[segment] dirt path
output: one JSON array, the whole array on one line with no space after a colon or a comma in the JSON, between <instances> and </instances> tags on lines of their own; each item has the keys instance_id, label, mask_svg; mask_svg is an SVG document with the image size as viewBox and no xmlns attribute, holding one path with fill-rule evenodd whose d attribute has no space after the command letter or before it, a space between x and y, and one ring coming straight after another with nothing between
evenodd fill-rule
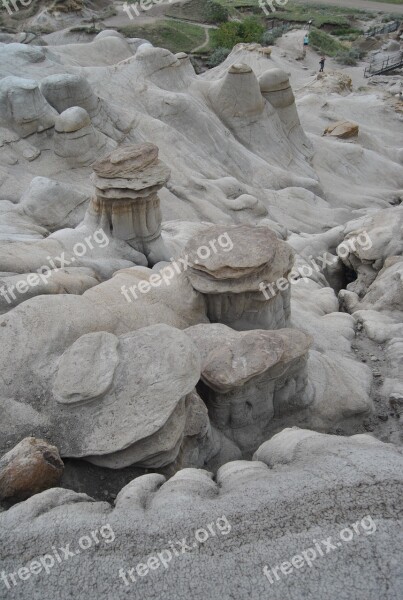
<instances>
[{"instance_id":1,"label":"dirt path","mask_svg":"<svg viewBox=\"0 0 403 600\"><path fill-rule=\"evenodd\" d=\"M303 3L329 5L336 6L340 8L353 8L375 12L394 13L403 15L403 3L399 5L380 2L374 2L370 0L303 0Z\"/></svg>"},{"instance_id":2,"label":"dirt path","mask_svg":"<svg viewBox=\"0 0 403 600\"><path fill-rule=\"evenodd\" d=\"M199 51L205 48L209 44L210 40L209 32L208 28L204 28L205 30L205 40L203 44L191 50L191 53L194 53Z\"/></svg>"},{"instance_id":3,"label":"dirt path","mask_svg":"<svg viewBox=\"0 0 403 600\"><path fill-rule=\"evenodd\" d=\"M213 26L203 25L203 27L205 31L205 42L201 45L191 51L191 53L195 53L205 48L209 45L210 41L210 29L214 28Z\"/></svg>"}]
</instances>

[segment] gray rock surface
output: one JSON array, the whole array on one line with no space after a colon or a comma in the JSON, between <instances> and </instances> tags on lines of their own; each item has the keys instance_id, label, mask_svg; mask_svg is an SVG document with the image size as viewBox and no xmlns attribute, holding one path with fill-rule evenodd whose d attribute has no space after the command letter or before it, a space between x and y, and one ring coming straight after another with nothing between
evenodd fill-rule
<instances>
[{"instance_id":1,"label":"gray rock surface","mask_svg":"<svg viewBox=\"0 0 403 600\"><path fill-rule=\"evenodd\" d=\"M402 497L402 454L396 447L384 444L365 434L350 438L331 436L295 429L284 431L259 448L253 461L236 461L223 466L214 478L204 470L184 469L166 482L162 475L150 474L136 479L119 493L113 509L107 502L95 502L86 495L56 488L35 496L0 515L2 566L5 574L13 573L36 558L49 553L48 568L22 581L16 575L16 586L9 577L0 583L7 597L22 599L52 597L69 598L73 595L98 600L109 598L175 598L188 595L201 600L208 597L261 599L269 596L276 599L326 597L336 594L342 598L358 600L396 600L400 595L402 571L401 521ZM67 546L71 553L59 563L53 549ZM287 565L297 556L305 559L294 567Z\"/></svg>"},{"instance_id":2,"label":"gray rock surface","mask_svg":"<svg viewBox=\"0 0 403 600\"><path fill-rule=\"evenodd\" d=\"M0 505L0 585L6 597L32 600L133 598L292 599L398 600L402 587L400 523L402 469L403 339L401 283L403 159L398 74L362 81L362 66L344 68L329 58L325 74L316 75L318 57L311 47L302 53L304 29L287 31L267 53L259 44L237 44L224 62L198 76L188 57L109 30L95 36L73 26L97 17L98 2L82 7L81 16L67 13L59 23L52 7L43 8L0 44L0 453L5 454L32 434L59 446L67 467L61 484L16 506ZM56 29L37 41L30 32L36 24ZM322 133L340 122L353 124L335 129L339 137ZM149 14L158 20L167 7L154 6ZM189 549L182 554L178 541L189 538ZM37 2L17 16L36 12Z\"/></svg>"},{"instance_id":3,"label":"gray rock surface","mask_svg":"<svg viewBox=\"0 0 403 600\"><path fill-rule=\"evenodd\" d=\"M33 390L24 398L20 391L21 422L5 420L2 424L2 435L9 428L16 428L20 437L27 428L35 426L29 421L34 412L37 425L49 427L54 442L64 457L83 457L95 463L113 468L120 468L133 464L158 467L175 461L184 433L186 418L185 398L194 388L200 377L200 358L190 338L178 330L164 325L155 325L119 337L107 332L90 333L80 337L60 355L60 351L48 356L46 368L36 382L37 390L41 389L41 399ZM164 357L163 362L158 358L161 352ZM23 402L27 406L24 413Z\"/></svg>"}]
</instances>

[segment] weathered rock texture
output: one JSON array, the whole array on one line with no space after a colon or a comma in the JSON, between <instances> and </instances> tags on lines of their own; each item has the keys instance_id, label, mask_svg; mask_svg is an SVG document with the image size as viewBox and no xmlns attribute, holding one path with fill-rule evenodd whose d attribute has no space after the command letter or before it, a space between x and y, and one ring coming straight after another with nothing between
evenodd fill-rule
<instances>
[{"instance_id":1,"label":"weathered rock texture","mask_svg":"<svg viewBox=\"0 0 403 600\"><path fill-rule=\"evenodd\" d=\"M359 128L358 124L353 123L346 121L341 121L328 126L325 130L324 135L328 135L342 139L350 138L357 136L359 132Z\"/></svg>"},{"instance_id":2,"label":"weathered rock texture","mask_svg":"<svg viewBox=\"0 0 403 600\"><path fill-rule=\"evenodd\" d=\"M158 147L148 143L136 146L124 146L111 153L108 157L99 161L93 165L94 171L92 180L96 188L96 197L92 200L89 210L91 216L98 219L99 224L117 238L123 240L140 252L146 255L150 265L170 258L168 251L165 247L161 237L161 221L160 200L157 193L170 178L170 171L158 158Z\"/></svg>"},{"instance_id":3,"label":"weathered rock texture","mask_svg":"<svg viewBox=\"0 0 403 600\"><path fill-rule=\"evenodd\" d=\"M276 42L268 59L257 44L236 46L221 65L197 76L187 57L107 30L89 43L74 43L84 36L63 20L67 29L42 36L47 46L32 46L33 34L21 33L0 38L0 306L0 448L2 454L31 434L61 446L75 488L105 499L100 470L115 482L114 493L138 474L137 467L175 474L168 482L154 472L136 479L120 490L114 507L68 490L50 489L0 515L0 582L9 597L20 600L157 598L236 599L337 597L346 600L396 600L400 590L401 545L398 538L402 464L400 445L403 339L401 293L403 154L395 83L381 92L356 91L357 70L330 72L317 77L301 60L304 31L290 31ZM135 568L157 552L218 519L228 519L232 530L190 547L189 553L140 577ZM86 551L50 569L14 583L7 573L26 573L30 561L56 548L84 540L106 524L114 540L95 542ZM330 536L342 543L311 566L270 582L263 572L264 564L274 568ZM8 302L3 293L26 283L52 259L52 277ZM330 123L356 123L360 134L349 140L321 134ZM373 532L361 530L348 544L339 539L341 529L373 518ZM127 566L139 576L130 588L118 572ZM83 218L92 189L89 180L93 165L96 194ZM346 436L367 431L397 445L386 445L367 435ZM276 290L270 299L262 291L275 282ZM296 424L309 430L276 431ZM365 243L348 247L358 234ZM52 18L42 9L37 22ZM373 367L368 347L378 353ZM290 282L291 269L302 269ZM344 434L325 436L311 430Z\"/></svg>"},{"instance_id":4,"label":"weathered rock texture","mask_svg":"<svg viewBox=\"0 0 403 600\"><path fill-rule=\"evenodd\" d=\"M36 132L40 133L54 126L57 113L46 101L42 94L36 81L17 77L5 77L0 82L0 125L11 128L24 138Z\"/></svg>"},{"instance_id":5,"label":"weathered rock texture","mask_svg":"<svg viewBox=\"0 0 403 600\"><path fill-rule=\"evenodd\" d=\"M320 598L335 595L356 600L391 600L399 597L402 559L401 530L403 456L395 446L381 443L368 435L348 437L328 436L305 430L284 430L259 448L253 461L235 461L224 465L214 477L205 470L184 469L167 481L162 475L150 474L135 479L118 494L114 507L69 490L53 489L36 496L0 515L2 567L7 575L54 547L69 546L71 551L81 553L49 569L22 582L18 578L16 587L9 578L10 590L1 582L7 597L28 600L34 595L65 600L73 595L94 600L134 598L177 597L178 589L198 600L207 598L248 598L258 600L269 596L277 600L293 597ZM295 568L286 575L278 568L278 579L272 574L273 583L264 575L263 568L273 569L312 548L316 558L299 569ZM153 567L135 568L169 548L172 557L166 564L150 562ZM80 547L80 539L97 530L99 541L83 552ZM323 557L317 550L315 540L323 551ZM332 544L328 552L324 540ZM135 579L129 577L130 568Z\"/></svg>"},{"instance_id":6,"label":"weathered rock texture","mask_svg":"<svg viewBox=\"0 0 403 600\"><path fill-rule=\"evenodd\" d=\"M202 368L201 377L203 384L201 392L208 408L211 423L221 431L241 449L244 456L251 455L256 446L269 437L274 427L279 427L279 422L273 423L274 419L297 412L307 407L312 400L307 389L307 377L306 364L308 350L312 340L309 336L298 330L283 329L276 331L255 330L250 332L237 332L223 325L197 325L186 330L200 351L202 359Z\"/></svg>"},{"instance_id":7,"label":"weathered rock texture","mask_svg":"<svg viewBox=\"0 0 403 600\"><path fill-rule=\"evenodd\" d=\"M295 103L295 98L289 80L289 74L279 69L271 69L264 72L259 78L259 84L262 96L275 108L281 120L287 138L295 145L298 150L303 152L306 157L311 157L313 154L313 146L302 129Z\"/></svg>"},{"instance_id":8,"label":"weathered rock texture","mask_svg":"<svg viewBox=\"0 0 403 600\"><path fill-rule=\"evenodd\" d=\"M62 456L83 457L97 464L115 468L121 468L132 464L157 467L171 463L177 456L184 432L186 421L186 397L194 388L200 377L200 359L196 349L188 336L177 330L163 325L158 325L119 337L105 332L92 333L81 336L53 364L48 382L51 387L45 392L46 400L41 406L35 399L26 399L39 418L49 423L53 440L57 443Z\"/></svg>"},{"instance_id":9,"label":"weathered rock texture","mask_svg":"<svg viewBox=\"0 0 403 600\"><path fill-rule=\"evenodd\" d=\"M242 225L236 227L212 226L195 235L185 247L185 253L188 257L191 265L187 275L193 287L205 296L207 304L207 314L211 322L220 322L239 330L264 328L271 329L286 327L290 316L290 287L283 291L278 290L274 297L267 300L262 292L261 282L275 282L289 273L293 263L293 253L290 247L282 241L267 227L254 227Z\"/></svg>"}]
</instances>

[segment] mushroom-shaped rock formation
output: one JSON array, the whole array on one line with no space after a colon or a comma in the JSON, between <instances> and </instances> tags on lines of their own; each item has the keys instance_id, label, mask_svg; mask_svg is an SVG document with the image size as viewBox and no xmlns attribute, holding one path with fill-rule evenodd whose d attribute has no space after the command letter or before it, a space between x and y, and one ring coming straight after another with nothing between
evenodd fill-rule
<instances>
[{"instance_id":1,"label":"mushroom-shaped rock formation","mask_svg":"<svg viewBox=\"0 0 403 600\"><path fill-rule=\"evenodd\" d=\"M56 110L49 105L40 90L36 81L12 76L8 76L0 81L0 126L11 128L19 134L23 138L37 132L41 132L54 126L57 115Z\"/></svg>"},{"instance_id":2,"label":"mushroom-shaped rock formation","mask_svg":"<svg viewBox=\"0 0 403 600\"><path fill-rule=\"evenodd\" d=\"M209 97L216 111L224 121L239 117L255 117L263 113L265 104L261 94L257 78L250 66L245 64L239 63L231 66L224 77L212 85L209 91Z\"/></svg>"},{"instance_id":3,"label":"mushroom-shaped rock formation","mask_svg":"<svg viewBox=\"0 0 403 600\"><path fill-rule=\"evenodd\" d=\"M113 236L124 241L146 256L151 266L158 262L170 260L171 256L164 244L161 235L161 213L158 192L170 178L170 170L158 157L158 148L150 142L138 145L121 147L93 165L94 173L91 178L96 188L96 196L92 199L88 213L89 218L97 221L105 231L110 231Z\"/></svg>"},{"instance_id":4,"label":"mushroom-shaped rock formation","mask_svg":"<svg viewBox=\"0 0 403 600\"><path fill-rule=\"evenodd\" d=\"M187 53L183 52L178 52L180 53L175 54L175 56L179 62L179 63L178 67L184 71L188 76L193 77L195 76L195 71L190 59L190 57Z\"/></svg>"},{"instance_id":5,"label":"mushroom-shaped rock formation","mask_svg":"<svg viewBox=\"0 0 403 600\"><path fill-rule=\"evenodd\" d=\"M94 126L105 134L119 142L125 133L129 131L131 125L129 120L123 116L115 109L97 96L94 92L90 84L85 77L77 74L70 74L65 73L51 75L45 78L41 81L40 88L42 93L50 105L60 113L72 107L81 107L87 111Z\"/></svg>"},{"instance_id":6,"label":"mushroom-shaped rock formation","mask_svg":"<svg viewBox=\"0 0 403 600\"><path fill-rule=\"evenodd\" d=\"M313 153L313 148L311 143L306 136L301 126L295 102L295 98L290 83L288 74L280 69L276 68L265 71L259 78L259 84L262 95L275 107L284 127L287 136L305 156L310 157Z\"/></svg>"},{"instance_id":7,"label":"mushroom-shaped rock formation","mask_svg":"<svg viewBox=\"0 0 403 600\"><path fill-rule=\"evenodd\" d=\"M175 55L166 49L153 47L149 44L142 44L137 50L135 57L136 75L141 74L162 89L177 92L188 88L191 79L195 77L195 72L187 55L183 53Z\"/></svg>"},{"instance_id":8,"label":"mushroom-shaped rock formation","mask_svg":"<svg viewBox=\"0 0 403 600\"><path fill-rule=\"evenodd\" d=\"M290 315L290 285L280 292L279 287L273 286L273 297L263 294L264 282L273 283L287 276L293 265L293 252L288 244L278 239L272 230L267 227L257 227L246 225L224 227L219 225L207 228L195 235L186 246L184 252L191 266L186 272L193 288L205 295L207 306L207 314L211 322L224 323L237 330L254 329L278 329L287 326Z\"/></svg>"},{"instance_id":9,"label":"mushroom-shaped rock formation","mask_svg":"<svg viewBox=\"0 0 403 600\"><path fill-rule=\"evenodd\" d=\"M161 467L175 460L187 428L191 435L198 435L195 427L187 427L187 414L194 420L193 410L187 397L193 390L200 377L200 356L190 337L177 329L164 325L154 325L118 337L103 330L81 336L57 358L54 354L44 382L46 388L41 399L32 394L26 399L26 410L35 414L35 420L47 425L52 432L52 440L58 447L62 456L86 458L94 463L111 468L121 468L133 464L148 467ZM206 424L199 420L201 430Z\"/></svg>"},{"instance_id":10,"label":"mushroom-shaped rock formation","mask_svg":"<svg viewBox=\"0 0 403 600\"><path fill-rule=\"evenodd\" d=\"M306 158L312 154L311 150L306 150L310 145L299 124L298 116L294 105L285 109L277 110L262 92L258 78L249 65L241 63L235 63L230 67L225 75L217 81L210 82L201 91L205 96L207 101L220 119L243 145L266 161L273 167L274 165L281 169L286 165L296 173L316 177L311 167L307 165ZM298 133L292 130L298 127Z\"/></svg>"},{"instance_id":11,"label":"mushroom-shaped rock formation","mask_svg":"<svg viewBox=\"0 0 403 600\"><path fill-rule=\"evenodd\" d=\"M67 109L56 118L55 125L54 149L56 155L66 159L73 166L86 166L91 164L100 153L104 153L111 149L115 143L101 133L95 130L93 126L88 112L83 108L75 106Z\"/></svg>"},{"instance_id":12,"label":"mushroom-shaped rock formation","mask_svg":"<svg viewBox=\"0 0 403 600\"><path fill-rule=\"evenodd\" d=\"M56 74L48 76L41 81L40 88L42 93L50 105L52 106L60 113L74 106L78 106L86 110L92 119L97 113L99 100L93 91L88 81L82 76L75 74L65 74Z\"/></svg>"},{"instance_id":13,"label":"mushroom-shaped rock formation","mask_svg":"<svg viewBox=\"0 0 403 600\"><path fill-rule=\"evenodd\" d=\"M268 437L275 417L287 416L308 406L312 400L306 389L307 379L306 365L309 348L312 342L311 337L302 331L290 329L275 331L256 330L245 332L237 332L221 324L214 325L197 325L186 330L200 351L202 359L202 394L208 407L211 423L227 437L236 443L243 453L247 455Z\"/></svg>"}]
</instances>

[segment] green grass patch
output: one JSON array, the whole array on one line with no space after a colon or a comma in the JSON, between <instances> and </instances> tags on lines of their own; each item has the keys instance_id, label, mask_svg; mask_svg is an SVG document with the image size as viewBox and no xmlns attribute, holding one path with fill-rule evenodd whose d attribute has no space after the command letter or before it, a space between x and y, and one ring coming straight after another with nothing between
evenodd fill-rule
<instances>
[{"instance_id":1,"label":"green grass patch","mask_svg":"<svg viewBox=\"0 0 403 600\"><path fill-rule=\"evenodd\" d=\"M154 46L159 47L166 48L174 53L181 52L190 52L195 48L203 44L205 40L205 31L203 27L189 23L185 23L173 20L163 20L155 23L140 26L135 24L127 25L119 28L120 32L127 37L137 37L149 40Z\"/></svg>"},{"instance_id":2,"label":"green grass patch","mask_svg":"<svg viewBox=\"0 0 403 600\"><path fill-rule=\"evenodd\" d=\"M317 51L328 56L334 57L338 54L348 50L348 48L338 40L334 37L330 35L325 32L318 29L312 29L309 36L310 45Z\"/></svg>"}]
</instances>

